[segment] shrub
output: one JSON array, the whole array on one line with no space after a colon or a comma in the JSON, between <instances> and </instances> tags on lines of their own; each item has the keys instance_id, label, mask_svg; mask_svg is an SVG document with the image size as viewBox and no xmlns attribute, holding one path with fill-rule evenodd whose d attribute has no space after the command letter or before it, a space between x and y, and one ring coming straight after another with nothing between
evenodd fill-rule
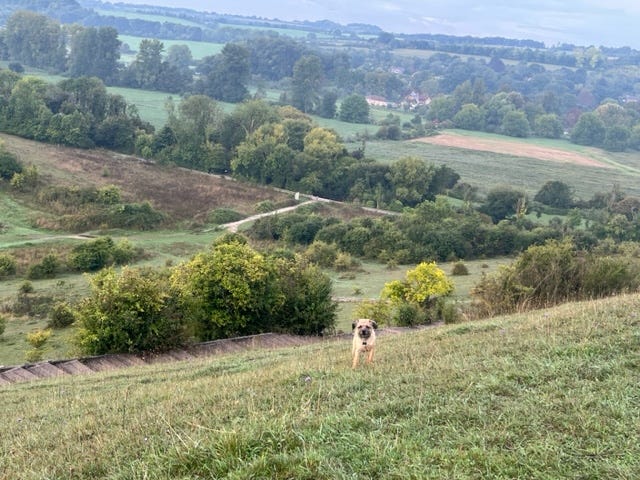
<instances>
[{"instance_id":1,"label":"shrub","mask_svg":"<svg viewBox=\"0 0 640 480\"><path fill-rule=\"evenodd\" d=\"M75 320L75 318L73 310L67 302L56 302L52 307L49 313L49 319L48 326L52 328L64 328L71 325Z\"/></svg>"},{"instance_id":2,"label":"shrub","mask_svg":"<svg viewBox=\"0 0 640 480\"><path fill-rule=\"evenodd\" d=\"M7 322L6 316L0 315L0 335L1 337L4 333L6 328Z\"/></svg>"},{"instance_id":3,"label":"shrub","mask_svg":"<svg viewBox=\"0 0 640 480\"><path fill-rule=\"evenodd\" d=\"M11 255L7 254L0 254L0 278L1 278L13 275L16 273L16 261Z\"/></svg>"},{"instance_id":4,"label":"shrub","mask_svg":"<svg viewBox=\"0 0 640 480\"><path fill-rule=\"evenodd\" d=\"M70 254L69 260L69 264L73 269L86 272L91 271L95 271L105 267L112 261L112 255L114 248L114 241L109 237L102 237L95 240L88 241L73 248Z\"/></svg>"},{"instance_id":5,"label":"shrub","mask_svg":"<svg viewBox=\"0 0 640 480\"><path fill-rule=\"evenodd\" d=\"M18 288L18 292L21 294L26 294L33 293L34 289L33 284L29 281L25 281L20 284Z\"/></svg>"},{"instance_id":6,"label":"shrub","mask_svg":"<svg viewBox=\"0 0 640 480\"><path fill-rule=\"evenodd\" d=\"M142 255L143 252L141 248L134 247L129 240L125 238L117 242L114 246L111 251L111 258L114 264L119 265L124 265L130 263L137 258Z\"/></svg>"},{"instance_id":7,"label":"shrub","mask_svg":"<svg viewBox=\"0 0 640 480\"><path fill-rule=\"evenodd\" d=\"M336 271L343 272L353 270L359 267L360 263L348 253L343 252L339 252L336 257L333 266Z\"/></svg>"},{"instance_id":8,"label":"shrub","mask_svg":"<svg viewBox=\"0 0 640 480\"><path fill-rule=\"evenodd\" d=\"M14 174L21 173L23 168L17 157L13 154L9 152L0 144L0 179L8 180L9 181L13 178Z\"/></svg>"},{"instance_id":9,"label":"shrub","mask_svg":"<svg viewBox=\"0 0 640 480\"><path fill-rule=\"evenodd\" d=\"M169 290L166 275L162 272L124 267L119 275L112 267L95 274L90 280L91 295L80 303L74 311L78 324L78 330L74 341L83 353L93 355L112 353L129 353L166 350L185 343L186 331L184 327L184 317L180 315L173 297Z\"/></svg>"},{"instance_id":10,"label":"shrub","mask_svg":"<svg viewBox=\"0 0 640 480\"><path fill-rule=\"evenodd\" d=\"M154 209L149 202L144 202L139 204L135 203L129 204L123 204L117 205L110 209L107 216L107 222L111 227L124 228L132 228L142 230L150 230L156 227L164 221L165 217L163 213Z\"/></svg>"},{"instance_id":11,"label":"shrub","mask_svg":"<svg viewBox=\"0 0 640 480\"><path fill-rule=\"evenodd\" d=\"M54 254L49 254L44 257L40 263L30 266L27 272L27 278L31 279L35 279L52 278L57 274L61 266L57 256Z\"/></svg>"},{"instance_id":12,"label":"shrub","mask_svg":"<svg viewBox=\"0 0 640 480\"><path fill-rule=\"evenodd\" d=\"M213 224L218 225L234 222L238 221L246 217L245 216L231 209L225 208L219 208L210 212L208 216L208 221Z\"/></svg>"},{"instance_id":13,"label":"shrub","mask_svg":"<svg viewBox=\"0 0 640 480\"><path fill-rule=\"evenodd\" d=\"M367 318L374 319L379 326L392 323L392 316L393 314L391 306L389 302L382 300L366 300L358 303L354 311L354 315L358 318Z\"/></svg>"},{"instance_id":14,"label":"shrub","mask_svg":"<svg viewBox=\"0 0 640 480\"><path fill-rule=\"evenodd\" d=\"M43 330L39 329L31 332L26 335L27 342L35 349L42 349L50 337L52 333L51 329L47 329Z\"/></svg>"},{"instance_id":15,"label":"shrub","mask_svg":"<svg viewBox=\"0 0 640 480\"><path fill-rule=\"evenodd\" d=\"M467 266L463 263L459 261L453 265L453 266L451 274L454 276L462 276L469 275L469 272Z\"/></svg>"},{"instance_id":16,"label":"shrub","mask_svg":"<svg viewBox=\"0 0 640 480\"><path fill-rule=\"evenodd\" d=\"M305 257L310 261L322 267L327 268L333 266L338 255L338 247L334 244L330 244L320 241L314 241L304 252Z\"/></svg>"},{"instance_id":17,"label":"shrub","mask_svg":"<svg viewBox=\"0 0 640 480\"><path fill-rule=\"evenodd\" d=\"M418 305L410 303L401 303L396 306L393 318L393 324L400 326L414 326L423 324L427 322L427 317L423 309L421 309Z\"/></svg>"}]
</instances>

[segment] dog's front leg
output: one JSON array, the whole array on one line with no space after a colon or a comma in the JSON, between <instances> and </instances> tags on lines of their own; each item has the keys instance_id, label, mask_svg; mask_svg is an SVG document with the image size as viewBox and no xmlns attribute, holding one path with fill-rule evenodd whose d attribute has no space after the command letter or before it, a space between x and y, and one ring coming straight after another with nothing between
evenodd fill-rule
<instances>
[{"instance_id":1,"label":"dog's front leg","mask_svg":"<svg viewBox=\"0 0 640 480\"><path fill-rule=\"evenodd\" d=\"M374 354L374 350L375 349L371 348L368 353L367 356L366 362L368 363L372 363L373 361Z\"/></svg>"}]
</instances>

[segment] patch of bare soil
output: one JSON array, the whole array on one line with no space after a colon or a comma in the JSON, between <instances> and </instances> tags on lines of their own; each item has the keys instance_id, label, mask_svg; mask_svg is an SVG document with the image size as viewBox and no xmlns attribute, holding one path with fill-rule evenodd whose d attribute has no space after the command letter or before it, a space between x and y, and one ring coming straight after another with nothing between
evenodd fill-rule
<instances>
[{"instance_id":1,"label":"patch of bare soil","mask_svg":"<svg viewBox=\"0 0 640 480\"><path fill-rule=\"evenodd\" d=\"M581 154L560 149L540 146L528 144L524 142L518 142L511 140L507 140L476 138L449 132L445 132L434 136L420 138L415 140L421 142L450 147L454 147L466 149L492 152L549 161L604 168L610 168L610 166L587 156Z\"/></svg>"}]
</instances>

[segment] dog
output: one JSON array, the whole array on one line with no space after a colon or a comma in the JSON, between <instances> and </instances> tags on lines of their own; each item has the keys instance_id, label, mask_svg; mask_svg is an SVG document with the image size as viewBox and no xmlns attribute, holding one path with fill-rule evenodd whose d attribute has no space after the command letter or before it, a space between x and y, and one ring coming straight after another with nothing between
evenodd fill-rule
<instances>
[{"instance_id":1,"label":"dog","mask_svg":"<svg viewBox=\"0 0 640 480\"><path fill-rule=\"evenodd\" d=\"M377 324L374 320L368 319L359 319L352 322L353 339L352 342L352 368L356 368L358 364L360 355L362 353L367 353L366 363L372 363L374 355L374 351L376 342L376 334Z\"/></svg>"}]
</instances>

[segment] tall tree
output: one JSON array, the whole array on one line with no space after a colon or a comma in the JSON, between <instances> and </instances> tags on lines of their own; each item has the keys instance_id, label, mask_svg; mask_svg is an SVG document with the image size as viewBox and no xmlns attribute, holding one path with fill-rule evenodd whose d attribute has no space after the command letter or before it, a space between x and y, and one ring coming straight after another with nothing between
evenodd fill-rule
<instances>
[{"instance_id":1,"label":"tall tree","mask_svg":"<svg viewBox=\"0 0 640 480\"><path fill-rule=\"evenodd\" d=\"M307 55L300 58L296 63L293 70L292 89L291 97L293 106L305 113L311 113L315 112L319 105L320 99L320 89L322 82L323 73L322 64L320 58L314 55Z\"/></svg>"},{"instance_id":2,"label":"tall tree","mask_svg":"<svg viewBox=\"0 0 640 480\"><path fill-rule=\"evenodd\" d=\"M234 103L240 102L246 98L248 94L247 84L250 76L249 63L249 53L247 49L241 45L228 42L222 50L220 54L205 60L206 67L208 73L204 82L204 93L218 100Z\"/></svg>"},{"instance_id":3,"label":"tall tree","mask_svg":"<svg viewBox=\"0 0 640 480\"><path fill-rule=\"evenodd\" d=\"M111 27L102 27L98 28L90 27L80 29L72 36L69 57L69 73L73 76L95 76L106 82L112 81L116 78L118 71L118 63L120 56L120 47L121 43L118 39L118 31Z\"/></svg>"},{"instance_id":4,"label":"tall tree","mask_svg":"<svg viewBox=\"0 0 640 480\"><path fill-rule=\"evenodd\" d=\"M5 28L5 39L10 59L35 67L52 69L56 71L61 71L65 70L66 54L66 49L63 31L59 23L43 15L29 11L16 11L7 21Z\"/></svg>"}]
</instances>

